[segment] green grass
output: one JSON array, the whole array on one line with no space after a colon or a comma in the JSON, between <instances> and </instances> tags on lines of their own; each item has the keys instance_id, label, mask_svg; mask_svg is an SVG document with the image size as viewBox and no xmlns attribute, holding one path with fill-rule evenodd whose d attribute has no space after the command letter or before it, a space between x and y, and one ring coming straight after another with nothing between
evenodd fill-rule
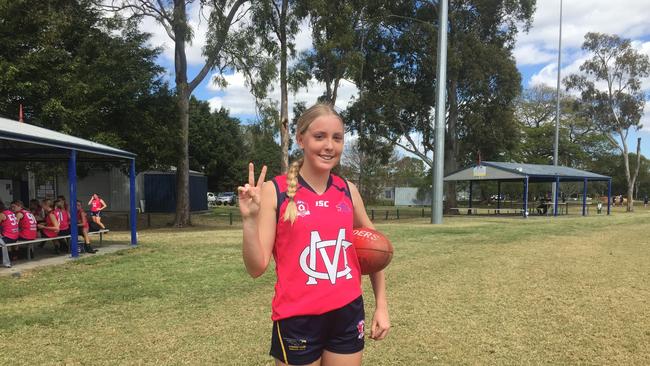
<instances>
[{"instance_id":1,"label":"green grass","mask_svg":"<svg viewBox=\"0 0 650 366\"><path fill-rule=\"evenodd\" d=\"M386 274L392 327L389 337L382 342L367 341L364 365L496 364L500 365L549 364L650 365L650 213L639 208L637 213L606 216L519 219L515 218L470 217L445 218L444 225L429 225L426 218L392 221L377 226L392 239L396 254ZM0 277L0 337L3 341L0 365L68 364L73 365L157 364L164 365L272 365L272 360L267 355L270 342L270 301L273 294L274 273L271 267L263 277L253 280L245 272L241 258L241 231L207 215L194 220L197 226L189 230L161 229L140 232L140 247L23 273L21 277ZM368 279L363 279L368 318L372 315L373 301ZM128 242L127 233L111 233L110 240Z\"/></svg>"}]
</instances>

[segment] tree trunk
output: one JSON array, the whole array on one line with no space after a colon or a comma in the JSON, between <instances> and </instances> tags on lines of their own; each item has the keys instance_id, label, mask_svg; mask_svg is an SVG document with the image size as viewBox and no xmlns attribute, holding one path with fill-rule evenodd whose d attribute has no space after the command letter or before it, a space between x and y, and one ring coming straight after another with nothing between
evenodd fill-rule
<instances>
[{"instance_id":1,"label":"tree trunk","mask_svg":"<svg viewBox=\"0 0 650 366\"><path fill-rule=\"evenodd\" d=\"M457 157L458 153L457 128L458 118L458 106L456 94L457 90L457 82L454 80L450 80L447 89L447 98L449 106L449 114L447 122L447 129L445 139L444 173L444 175L450 174L458 169ZM456 198L457 192L456 193L457 186L455 182L448 182L446 186L446 196L445 211L448 212L450 208L458 207Z\"/></svg>"},{"instance_id":2,"label":"tree trunk","mask_svg":"<svg viewBox=\"0 0 650 366\"><path fill-rule=\"evenodd\" d=\"M179 227L184 227L190 224L189 189L189 154L188 149L189 137L189 104L190 92L187 77L187 63L185 49L185 43L187 28L187 22L185 4L184 0L174 0L174 20L173 29L175 37L175 78L180 122L181 136L181 149L176 174L176 213L174 222L174 226Z\"/></svg>"},{"instance_id":3,"label":"tree trunk","mask_svg":"<svg viewBox=\"0 0 650 366\"><path fill-rule=\"evenodd\" d=\"M179 157L176 175L176 214L174 224L177 227L184 227L190 225L189 188L189 157L188 146L189 124L189 96L187 92L187 85L183 87L177 85L178 93L178 105L180 117L181 129L181 138L182 142L181 153Z\"/></svg>"},{"instance_id":4,"label":"tree trunk","mask_svg":"<svg viewBox=\"0 0 650 366\"><path fill-rule=\"evenodd\" d=\"M282 173L286 173L288 171L289 161L289 133L288 100L287 71L287 49L286 20L287 16L288 0L283 0L282 5L282 12L279 19L280 31L279 37L280 45L280 72L281 94L280 127L281 138L282 158L281 167Z\"/></svg>"},{"instance_id":5,"label":"tree trunk","mask_svg":"<svg viewBox=\"0 0 650 366\"><path fill-rule=\"evenodd\" d=\"M627 211L630 212L634 211L633 203L634 199L634 189L639 172L640 168L641 160L640 148L641 142L641 137L637 138L636 161L636 165L634 174L628 180L628 194Z\"/></svg>"}]
</instances>

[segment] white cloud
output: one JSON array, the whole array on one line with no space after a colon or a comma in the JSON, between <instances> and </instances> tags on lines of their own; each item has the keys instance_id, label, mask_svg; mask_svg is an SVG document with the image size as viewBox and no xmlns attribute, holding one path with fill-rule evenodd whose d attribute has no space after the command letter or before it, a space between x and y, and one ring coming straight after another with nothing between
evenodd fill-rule
<instances>
[{"instance_id":1,"label":"white cloud","mask_svg":"<svg viewBox=\"0 0 650 366\"><path fill-rule=\"evenodd\" d=\"M208 100L212 109L218 109L222 107L230 110L231 114L238 116L249 116L255 114L255 100L246 84L244 75L240 73L236 73L224 76L228 84L224 90L211 83L207 87L210 91L220 94ZM291 108L295 102L305 102L308 106L315 103L318 97L324 94L325 89L324 85L313 80L309 84L309 88L300 90L295 95L290 93L289 97L290 117L291 118ZM341 110L346 108L352 97L358 94L358 90L354 84L346 80L342 80L339 87L336 107ZM271 100L280 101L280 92L279 88L275 88L268 96Z\"/></svg>"},{"instance_id":2,"label":"white cloud","mask_svg":"<svg viewBox=\"0 0 650 366\"><path fill-rule=\"evenodd\" d=\"M617 34L623 37L633 39L650 34L650 19L648 2L636 0L618 0L614 2L610 0L574 0L562 2L562 48L579 48L584 40L584 35L588 32L598 32L612 34ZM532 27L529 33L519 35L517 48L532 45L543 50L558 50L560 0L544 0L537 2L537 7Z\"/></svg>"},{"instance_id":3,"label":"white cloud","mask_svg":"<svg viewBox=\"0 0 650 366\"><path fill-rule=\"evenodd\" d=\"M187 61L189 66L200 66L205 62L205 58L202 53L203 48L206 44L208 25L207 17L209 13L209 9L205 9L201 13L201 6L200 2L190 3L187 9L187 15L193 34L192 42L186 44L186 53ZM163 26L151 17L146 17L140 24L140 30L153 34L150 40L150 44L155 47L160 47L163 49L162 56L173 65L174 59L174 43L166 32ZM246 8L241 8L240 13L244 12Z\"/></svg>"}]
</instances>

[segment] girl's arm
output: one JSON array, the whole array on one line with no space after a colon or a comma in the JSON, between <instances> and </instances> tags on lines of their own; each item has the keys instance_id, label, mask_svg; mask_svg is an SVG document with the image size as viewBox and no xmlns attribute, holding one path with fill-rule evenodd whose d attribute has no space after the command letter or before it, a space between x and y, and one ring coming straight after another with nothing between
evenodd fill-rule
<instances>
[{"instance_id":1,"label":"girl's arm","mask_svg":"<svg viewBox=\"0 0 650 366\"><path fill-rule=\"evenodd\" d=\"M55 214L54 213L50 213L49 216L50 216L50 220L53 224L53 226L46 226L43 224L41 224L39 225L41 229L58 230L59 230L59 223L57 218Z\"/></svg>"},{"instance_id":2,"label":"girl's arm","mask_svg":"<svg viewBox=\"0 0 650 366\"><path fill-rule=\"evenodd\" d=\"M390 323L386 293L386 287L384 271L383 270L369 275L374 293L376 306L371 325L371 338L377 340L381 340L385 338L390 328ZM367 215L363 201L355 185L348 181L354 207L354 228L363 227L374 229L375 227Z\"/></svg>"},{"instance_id":3,"label":"girl's arm","mask_svg":"<svg viewBox=\"0 0 650 366\"><path fill-rule=\"evenodd\" d=\"M99 208L100 211L106 208L107 206L107 205L103 199L100 199L100 204L101 202L102 207Z\"/></svg>"},{"instance_id":4,"label":"girl's arm","mask_svg":"<svg viewBox=\"0 0 650 366\"><path fill-rule=\"evenodd\" d=\"M276 196L275 187L272 182L264 182L266 168L264 166L256 185L254 179L254 167L252 162L249 166L249 183L244 186L238 187L239 199L239 206L243 224L243 238L242 255L247 272L254 278L261 276L265 271L270 261L275 240L276 222Z\"/></svg>"},{"instance_id":5,"label":"girl's arm","mask_svg":"<svg viewBox=\"0 0 650 366\"><path fill-rule=\"evenodd\" d=\"M81 222L76 225L81 226L84 227L87 222L87 214L85 212L81 212L80 217L81 215Z\"/></svg>"}]
</instances>

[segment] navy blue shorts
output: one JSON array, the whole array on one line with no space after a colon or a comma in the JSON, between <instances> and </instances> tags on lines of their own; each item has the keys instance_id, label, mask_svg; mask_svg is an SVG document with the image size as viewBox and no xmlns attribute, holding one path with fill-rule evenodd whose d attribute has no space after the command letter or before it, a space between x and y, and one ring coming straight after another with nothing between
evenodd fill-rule
<instances>
[{"instance_id":1,"label":"navy blue shorts","mask_svg":"<svg viewBox=\"0 0 650 366\"><path fill-rule=\"evenodd\" d=\"M90 214L91 217L101 217L101 211L91 211Z\"/></svg>"},{"instance_id":2,"label":"navy blue shorts","mask_svg":"<svg viewBox=\"0 0 650 366\"><path fill-rule=\"evenodd\" d=\"M350 354L360 352L364 347L364 321L365 315L362 295L344 307L319 315L298 316L280 320L273 322L272 339L270 355L287 364L294 365L303 365L312 363L320 358L324 350L340 354Z\"/></svg>"}]
</instances>

